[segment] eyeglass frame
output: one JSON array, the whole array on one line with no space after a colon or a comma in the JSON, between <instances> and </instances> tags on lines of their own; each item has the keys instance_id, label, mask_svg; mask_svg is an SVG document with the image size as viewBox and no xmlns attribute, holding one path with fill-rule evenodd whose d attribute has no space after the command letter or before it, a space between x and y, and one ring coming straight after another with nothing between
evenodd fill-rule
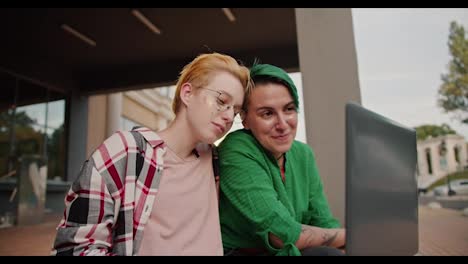
<instances>
[{"instance_id":1,"label":"eyeglass frame","mask_svg":"<svg viewBox=\"0 0 468 264\"><path fill-rule=\"evenodd\" d=\"M219 91L208 88L203 87L199 87L199 89L204 89L213 92L218 93L218 95L216 98L217 111L220 112L224 112L232 108L233 110L234 116L233 114L233 119L243 111L242 107L238 107L240 108L238 110L234 109L237 108L233 105L225 103L220 98L223 94L231 98L233 97L224 92Z\"/></svg>"}]
</instances>

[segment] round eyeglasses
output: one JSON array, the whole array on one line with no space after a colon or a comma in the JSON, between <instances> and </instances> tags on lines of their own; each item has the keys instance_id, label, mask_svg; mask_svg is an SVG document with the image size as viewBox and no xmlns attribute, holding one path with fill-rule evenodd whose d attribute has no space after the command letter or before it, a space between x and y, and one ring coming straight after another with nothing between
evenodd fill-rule
<instances>
[{"instance_id":1,"label":"round eyeglasses","mask_svg":"<svg viewBox=\"0 0 468 264\"><path fill-rule=\"evenodd\" d=\"M234 112L233 118L234 118L242 111L241 107L236 106L226 103L232 101L232 97L229 94L222 92L214 90L207 88L201 87L199 88L204 89L218 94L218 96L216 96L216 100L217 110L220 112L224 112L233 109L233 114Z\"/></svg>"}]
</instances>

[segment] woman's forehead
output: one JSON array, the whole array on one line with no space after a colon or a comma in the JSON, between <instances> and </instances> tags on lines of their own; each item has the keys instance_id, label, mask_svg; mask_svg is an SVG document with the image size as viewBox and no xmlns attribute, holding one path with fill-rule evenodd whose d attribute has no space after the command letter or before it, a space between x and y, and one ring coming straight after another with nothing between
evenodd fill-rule
<instances>
[{"instance_id":1,"label":"woman's forehead","mask_svg":"<svg viewBox=\"0 0 468 264\"><path fill-rule=\"evenodd\" d=\"M260 84L255 87L251 92L250 97L249 95L250 102L260 102L272 99L277 99L282 98L287 100L288 101L292 99L292 97L287 87L281 84L273 83L270 83L266 84Z\"/></svg>"}]
</instances>

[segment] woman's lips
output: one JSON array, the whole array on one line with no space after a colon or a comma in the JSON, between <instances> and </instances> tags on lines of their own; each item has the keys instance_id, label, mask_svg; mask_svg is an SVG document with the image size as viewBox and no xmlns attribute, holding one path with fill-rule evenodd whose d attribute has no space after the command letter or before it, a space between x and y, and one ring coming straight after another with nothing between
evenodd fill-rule
<instances>
[{"instance_id":1,"label":"woman's lips","mask_svg":"<svg viewBox=\"0 0 468 264\"><path fill-rule=\"evenodd\" d=\"M222 125L216 123L212 123L218 130L221 134L224 133L225 129Z\"/></svg>"},{"instance_id":2,"label":"woman's lips","mask_svg":"<svg viewBox=\"0 0 468 264\"><path fill-rule=\"evenodd\" d=\"M289 136L289 134L283 134L285 135L273 136L274 139L280 141L284 141L288 140Z\"/></svg>"}]
</instances>

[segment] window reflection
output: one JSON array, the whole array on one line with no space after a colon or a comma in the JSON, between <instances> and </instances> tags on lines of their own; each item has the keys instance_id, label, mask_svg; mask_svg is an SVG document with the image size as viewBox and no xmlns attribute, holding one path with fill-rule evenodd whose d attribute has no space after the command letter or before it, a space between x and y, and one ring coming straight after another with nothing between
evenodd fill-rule
<instances>
[{"instance_id":1,"label":"window reflection","mask_svg":"<svg viewBox=\"0 0 468 264\"><path fill-rule=\"evenodd\" d=\"M48 106L48 114L47 131L48 160L48 178L56 180L63 180L65 175L65 158L66 154L65 145L65 131L64 127L65 113L65 100L58 100L60 101L50 102Z\"/></svg>"},{"instance_id":2,"label":"window reflection","mask_svg":"<svg viewBox=\"0 0 468 264\"><path fill-rule=\"evenodd\" d=\"M65 104L64 95L28 83L16 81L11 83L5 82L1 82L2 86L9 86L6 90L15 91L9 102L5 101L1 106L0 111L0 181L10 181L16 178L11 176L5 177L1 177L10 174L17 169L19 159L26 155L38 155L48 161L48 179L65 179Z\"/></svg>"},{"instance_id":3,"label":"window reflection","mask_svg":"<svg viewBox=\"0 0 468 264\"><path fill-rule=\"evenodd\" d=\"M46 147L44 135L45 131L45 125L46 121L45 116L46 104L44 103L30 105L16 108L15 125L14 127L16 136L17 156L19 157L26 154L35 154L40 155L44 153Z\"/></svg>"}]
</instances>

